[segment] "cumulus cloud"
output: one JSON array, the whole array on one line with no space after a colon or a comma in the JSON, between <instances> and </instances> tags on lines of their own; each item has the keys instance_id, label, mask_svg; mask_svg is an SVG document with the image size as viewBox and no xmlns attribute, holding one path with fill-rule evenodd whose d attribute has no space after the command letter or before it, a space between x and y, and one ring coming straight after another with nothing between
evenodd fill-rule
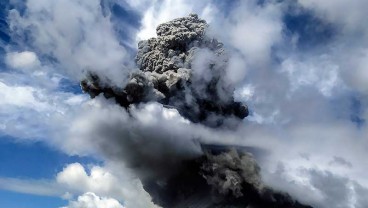
<instances>
[{"instance_id":1,"label":"cumulus cloud","mask_svg":"<svg viewBox=\"0 0 368 208\"><path fill-rule=\"evenodd\" d=\"M37 56L34 52L29 51L26 51L22 52L18 52L8 53L5 58L6 62L10 67L21 70L27 70L31 69L40 65L40 62Z\"/></svg>"},{"instance_id":2,"label":"cumulus cloud","mask_svg":"<svg viewBox=\"0 0 368 208\"><path fill-rule=\"evenodd\" d=\"M92 192L104 197L111 197L115 199L115 205L113 207L117 206L118 201L123 202L126 207L156 207L151 201L150 197L144 190L140 181L127 169L119 169L124 172L121 174L110 173L107 168L98 166L93 166L89 169L89 173L87 173L85 168L79 163L74 163L66 166L62 171L57 174L56 179L57 183L64 187L69 193L80 194L87 192ZM107 207L102 205L99 198L93 197L89 194L78 197L78 202L71 202L70 207L78 207L91 206L93 205L88 205L89 202L98 203L93 206L102 207Z\"/></svg>"},{"instance_id":3,"label":"cumulus cloud","mask_svg":"<svg viewBox=\"0 0 368 208\"><path fill-rule=\"evenodd\" d=\"M75 201L70 201L68 206L61 208L124 208L117 200L110 198L100 197L95 194L91 192L88 192L84 194L78 197L79 198Z\"/></svg>"}]
</instances>

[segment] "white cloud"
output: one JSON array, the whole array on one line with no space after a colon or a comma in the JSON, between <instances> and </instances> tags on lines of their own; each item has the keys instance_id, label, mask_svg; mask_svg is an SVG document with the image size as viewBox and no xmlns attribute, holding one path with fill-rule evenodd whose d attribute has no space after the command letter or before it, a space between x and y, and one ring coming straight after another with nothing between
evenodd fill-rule
<instances>
[{"instance_id":1,"label":"white cloud","mask_svg":"<svg viewBox=\"0 0 368 208\"><path fill-rule=\"evenodd\" d=\"M67 71L70 76L77 80L83 78L85 72L88 70L104 76L118 85L123 84L129 71L125 65L129 62L129 56L124 47L122 47L117 39L111 22L108 16L104 17L99 0L82 1L64 0L51 1L41 0L31 0L26 3L27 9L24 15L20 15L16 10L12 10L9 15L10 27L12 31L18 39L24 37L25 33L29 34L33 40L30 44L43 55L54 57L58 60L63 69Z\"/></svg>"},{"instance_id":2,"label":"white cloud","mask_svg":"<svg viewBox=\"0 0 368 208\"><path fill-rule=\"evenodd\" d=\"M124 207L131 208L159 208L151 202L151 198L144 190L141 183L131 171L119 165L110 164L104 167L91 165L88 170L78 163L68 164L68 165L56 175L55 179L50 180L38 179L0 178L0 189L20 193L43 196L53 196L60 197L64 199L70 200L69 205L65 208L75 208L79 207L84 208L104 208L108 207L117 208L123 207L122 203L124 203ZM73 201L74 196L79 196L76 201Z\"/></svg>"},{"instance_id":3,"label":"white cloud","mask_svg":"<svg viewBox=\"0 0 368 208\"><path fill-rule=\"evenodd\" d=\"M324 48L333 63L339 67L339 72L343 81L352 88L353 91L358 91L359 93L366 94L367 88L366 81L368 77L367 72L367 61L368 28L365 24L361 24L361 22L366 16L366 11L368 8L368 1L352 0L340 0L336 1L330 0L323 1L309 0L299 0L301 5L309 10L324 22L332 27L334 31L332 38L332 44Z\"/></svg>"},{"instance_id":4,"label":"white cloud","mask_svg":"<svg viewBox=\"0 0 368 208\"><path fill-rule=\"evenodd\" d=\"M314 60L304 60L302 61L296 60L291 57L284 60L281 64L281 71L286 73L289 79L292 91L297 90L301 87L309 86L314 87L321 93L325 96L331 96L333 92L336 88L343 88L343 83L340 77L339 70L339 66L330 60L326 57L320 56L322 57L313 57Z\"/></svg>"},{"instance_id":5,"label":"white cloud","mask_svg":"<svg viewBox=\"0 0 368 208\"><path fill-rule=\"evenodd\" d=\"M12 106L28 108L33 109L37 111L40 111L47 110L48 106L47 103L42 102L41 100L36 97L41 96L42 96L42 89L37 89L32 87L26 86L9 86L6 84L2 82L0 82L0 96L4 99L1 99L0 104L0 105L7 106L13 105Z\"/></svg>"},{"instance_id":6,"label":"white cloud","mask_svg":"<svg viewBox=\"0 0 368 208\"><path fill-rule=\"evenodd\" d=\"M282 9L281 4L269 2L263 4L259 4L254 0L249 1L240 1L230 13L228 17L223 16L221 13L216 15L212 25L210 26L213 28L216 35L221 37L221 41L224 41L227 46L230 46L237 50L242 54L242 58L248 63L257 66L265 64L270 60L271 48L277 45L282 39L282 31L283 27L282 16Z\"/></svg>"},{"instance_id":7,"label":"white cloud","mask_svg":"<svg viewBox=\"0 0 368 208\"><path fill-rule=\"evenodd\" d=\"M40 66L40 62L37 56L34 52L29 51L25 51L23 52L14 52L6 54L5 60L8 65L13 68L21 70L29 70L33 68L38 67Z\"/></svg>"},{"instance_id":8,"label":"white cloud","mask_svg":"<svg viewBox=\"0 0 368 208\"><path fill-rule=\"evenodd\" d=\"M60 196L63 192L63 191L59 185L53 181L49 180L25 180L13 178L0 178L0 189L2 190L6 190L15 192L20 193L37 195L44 196Z\"/></svg>"},{"instance_id":9,"label":"white cloud","mask_svg":"<svg viewBox=\"0 0 368 208\"><path fill-rule=\"evenodd\" d=\"M368 8L368 2L360 0L326 0L322 1L316 0L298 0L304 6L315 11L319 14L322 19L326 19L332 22L337 23L343 26L346 30L363 31L368 32L368 27L361 23L361 19L362 21L366 16L366 12Z\"/></svg>"},{"instance_id":10,"label":"white cloud","mask_svg":"<svg viewBox=\"0 0 368 208\"><path fill-rule=\"evenodd\" d=\"M56 181L65 187L70 193L79 194L86 192L92 192L104 197L111 197L123 202L126 207L131 208L141 208L156 207L151 201L150 196L144 191L141 182L127 169L119 169L123 173L116 175L108 171L107 167L93 166L91 167L88 174L83 166L78 163L73 163L65 167L61 172L57 174ZM80 201L80 196L77 200Z\"/></svg>"},{"instance_id":11,"label":"white cloud","mask_svg":"<svg viewBox=\"0 0 368 208\"><path fill-rule=\"evenodd\" d=\"M368 182L365 176L368 166L368 162L360 160L366 153L365 149L368 145L365 134L368 130L357 131L356 127L348 121L319 121L314 121L311 123L299 121L293 124L279 125L263 123L258 125L250 125L242 131L246 136L243 141L237 140L237 144L248 145L258 147L266 151L269 155L259 159L262 170L263 177L267 184L276 189L286 191L301 201L319 207L354 207L354 203L346 200L341 201L335 194L344 193L344 196L361 200L367 196L360 193L350 192L349 183L358 184L363 187L368 187ZM350 165L330 165L337 155ZM339 186L339 181L345 181L343 186L339 188L334 193L334 184ZM321 187L322 183L327 183Z\"/></svg>"},{"instance_id":12,"label":"white cloud","mask_svg":"<svg viewBox=\"0 0 368 208\"><path fill-rule=\"evenodd\" d=\"M73 114L74 110L78 109L80 104L84 102L87 98L85 95L76 95L72 93L68 93L55 91L30 85L13 85L0 81L0 95L3 99L0 100L0 134L5 134L20 139L34 139L48 141L53 144L54 139L50 138L56 131L61 129L62 124L69 115Z\"/></svg>"},{"instance_id":13,"label":"white cloud","mask_svg":"<svg viewBox=\"0 0 368 208\"><path fill-rule=\"evenodd\" d=\"M89 192L86 193L78 197L77 201L70 201L68 206L61 208L124 208L117 200L110 198L100 197L93 193Z\"/></svg>"},{"instance_id":14,"label":"white cloud","mask_svg":"<svg viewBox=\"0 0 368 208\"><path fill-rule=\"evenodd\" d=\"M345 60L346 62L345 63L346 70L343 71L345 80L352 88L357 90L361 93L363 94L367 94L368 92L368 81L367 83L368 77L368 48L363 48L365 49L359 50L354 52L354 54L351 54L350 60Z\"/></svg>"}]
</instances>

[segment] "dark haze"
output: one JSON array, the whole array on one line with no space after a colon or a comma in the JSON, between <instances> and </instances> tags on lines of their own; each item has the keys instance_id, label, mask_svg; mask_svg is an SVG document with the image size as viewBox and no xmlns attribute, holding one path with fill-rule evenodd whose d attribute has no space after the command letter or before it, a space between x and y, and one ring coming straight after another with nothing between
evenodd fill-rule
<instances>
[{"instance_id":1,"label":"dark haze","mask_svg":"<svg viewBox=\"0 0 368 208\"><path fill-rule=\"evenodd\" d=\"M112 86L103 78L91 73L81 83L81 88L93 98L101 94L108 98L114 98L116 102L128 111L137 104L155 101L162 104L166 108L175 109L185 118L194 123L220 129L224 127L236 127L248 114L248 109L245 104L233 101L234 86L225 77L229 57L222 43L206 34L207 24L204 20L199 19L197 15L192 14L187 17L172 20L157 27L157 38L153 38L139 42L136 62L138 69L132 73L126 86ZM288 194L279 192L263 184L258 164L251 153L244 148L217 145L199 144L201 151L200 155L185 156L185 151L179 151L169 145L161 145L159 137L166 137L165 132L149 132L153 135L142 133L138 136L145 137L143 141L149 140L153 142L155 149L147 148L146 144L136 143L124 138L128 133L120 129L121 139L116 144L124 150L124 161L136 171L142 182L145 189L151 196L154 203L163 207L230 207L259 208L266 207L299 208L308 207L292 199ZM105 147L105 152L109 152L109 147ZM132 124L136 118L131 116ZM191 138L195 144L197 138Z\"/></svg>"}]
</instances>

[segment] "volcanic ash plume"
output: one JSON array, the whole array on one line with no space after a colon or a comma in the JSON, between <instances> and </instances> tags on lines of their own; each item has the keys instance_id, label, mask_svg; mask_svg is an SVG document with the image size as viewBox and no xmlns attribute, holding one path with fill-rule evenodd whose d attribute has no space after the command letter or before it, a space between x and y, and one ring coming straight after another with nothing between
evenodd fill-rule
<instances>
[{"instance_id":1,"label":"volcanic ash plume","mask_svg":"<svg viewBox=\"0 0 368 208\"><path fill-rule=\"evenodd\" d=\"M292 199L289 195L275 191L263 184L259 167L252 155L242 148L217 145L201 144L202 138L189 138L193 145L179 145L172 143L173 136L178 141L194 135L193 131L199 128L205 129L209 132L222 131L221 128L213 128L240 122L248 113L247 105L234 101L233 94L234 88L225 77L229 57L221 43L205 34L208 26L204 20L199 19L197 15L192 14L187 17L177 19L162 24L157 27L157 38L153 38L139 42L136 63L139 69L132 73L126 86L110 86L107 78L89 74L81 83L82 89L93 98L101 94L108 98L112 98L130 114L129 118L123 121L123 125L115 130L111 129L106 134L112 135L117 138L105 142L104 149L105 154L111 157L117 158L134 169L141 180L145 189L151 196L154 203L163 207L267 207L303 208L310 206L305 206ZM170 134L171 127L164 127L165 124L155 124L154 128L148 128L139 122L139 104L149 103L158 102L165 108L169 110L176 110L185 118L192 122L179 125L180 130ZM184 148L199 148L199 154L191 154L197 151L183 151ZM116 148L121 149L121 153L112 153L109 148L119 152ZM208 133L199 135L212 135Z\"/></svg>"},{"instance_id":2,"label":"volcanic ash plume","mask_svg":"<svg viewBox=\"0 0 368 208\"><path fill-rule=\"evenodd\" d=\"M132 74L126 87L110 86L100 78L95 75L90 74L88 79L81 82L82 89L93 97L101 93L108 97L114 97L119 104L125 107L133 104L150 101L156 101L166 106L177 109L182 116L193 122L200 122L212 126L218 126L227 118L233 117L242 119L248 115L248 111L247 106L238 102L234 102L233 95L234 88L231 83L227 83L223 76L226 71L228 57L223 47L223 44L216 40L205 35L205 31L208 26L206 22L198 18L198 16L193 14L188 17L177 19L167 23L162 24L157 27L157 38L153 38L139 42L136 62L139 70Z\"/></svg>"}]
</instances>

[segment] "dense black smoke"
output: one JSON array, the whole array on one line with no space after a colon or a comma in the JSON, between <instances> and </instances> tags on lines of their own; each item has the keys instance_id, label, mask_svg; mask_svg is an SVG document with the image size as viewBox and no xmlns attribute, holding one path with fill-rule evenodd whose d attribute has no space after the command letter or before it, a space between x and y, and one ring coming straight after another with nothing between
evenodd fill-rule
<instances>
[{"instance_id":1,"label":"dense black smoke","mask_svg":"<svg viewBox=\"0 0 368 208\"><path fill-rule=\"evenodd\" d=\"M310 206L306 206L292 199L287 193L277 192L263 184L260 174L260 168L251 154L239 148L208 145L202 145L204 155L193 160L184 161L180 161L181 167L165 181L165 184L160 184L153 181L143 181L144 187L153 196L153 201L163 207L198 208L226 207L241 208L311 208Z\"/></svg>"},{"instance_id":2,"label":"dense black smoke","mask_svg":"<svg viewBox=\"0 0 368 208\"><path fill-rule=\"evenodd\" d=\"M275 191L264 184L261 177L260 168L250 152L257 153L250 148L245 148L198 144L200 154L193 154L189 151L179 151L180 146L171 145L172 141L164 143L160 137L173 137L166 134L169 128L143 133L146 129L139 127L139 122L135 123L134 109L142 103L156 101L165 107L175 109L185 118L194 123L212 127L226 126L230 123L240 123L242 119L248 115L247 105L234 101L233 97L234 87L225 77L228 61L228 56L221 42L206 35L207 23L193 14L187 17L181 18L157 26L157 37L139 43L136 62L139 69L132 73L126 86L110 86L106 78L100 77L90 73L87 78L81 82L82 89L93 98L102 93L107 98L112 98L129 112L133 109L131 119L130 126L135 133L133 134L125 127L113 132L106 130L106 134L119 135L125 135L111 146L105 146L105 152L109 152L109 148L123 148L122 155L110 153L116 157L124 157L125 162L136 171L142 182L145 189L152 197L154 203L163 207L268 207L298 208L307 207L294 200L287 194ZM134 139L128 141L128 135L133 135ZM189 134L175 139L187 138ZM198 138L191 138L196 144ZM142 141L151 141L143 144Z\"/></svg>"}]
</instances>

